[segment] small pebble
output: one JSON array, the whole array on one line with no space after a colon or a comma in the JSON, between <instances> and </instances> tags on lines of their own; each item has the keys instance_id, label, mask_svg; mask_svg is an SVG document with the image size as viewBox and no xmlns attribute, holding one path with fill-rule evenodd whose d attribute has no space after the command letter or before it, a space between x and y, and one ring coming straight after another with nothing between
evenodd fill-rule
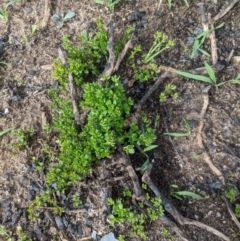
<instances>
[{"instance_id":1,"label":"small pebble","mask_svg":"<svg viewBox=\"0 0 240 241\"><path fill-rule=\"evenodd\" d=\"M29 73L29 75L34 76L36 75L36 71L34 70L30 70Z\"/></svg>"},{"instance_id":2,"label":"small pebble","mask_svg":"<svg viewBox=\"0 0 240 241\"><path fill-rule=\"evenodd\" d=\"M28 14L32 12L32 8L28 7L30 8L26 8L26 13Z\"/></svg>"},{"instance_id":3,"label":"small pebble","mask_svg":"<svg viewBox=\"0 0 240 241\"><path fill-rule=\"evenodd\" d=\"M221 218L221 213L217 212L216 216L217 218Z\"/></svg>"}]
</instances>

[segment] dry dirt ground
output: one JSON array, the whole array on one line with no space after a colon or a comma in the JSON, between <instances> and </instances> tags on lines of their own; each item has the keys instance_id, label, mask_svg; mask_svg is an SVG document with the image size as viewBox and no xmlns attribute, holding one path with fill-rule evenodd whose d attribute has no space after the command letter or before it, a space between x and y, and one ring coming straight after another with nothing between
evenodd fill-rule
<instances>
[{"instance_id":1,"label":"dry dirt ground","mask_svg":"<svg viewBox=\"0 0 240 241\"><path fill-rule=\"evenodd\" d=\"M33 144L16 153L12 150L11 145L17 139L11 133L1 136L0 142L0 224L15 232L21 227L26 234L34 240L91 240L90 236L95 232L98 240L111 231L115 233L115 237L122 233L127 234L128 228L124 226L114 227L102 221L101 173L104 167L101 163L94 169L93 174L74 186L60 201L67 211L61 217L55 216L50 209L45 208L41 221L31 223L27 216L27 208L31 201L43 191L45 186L44 173L35 171L31 161L32 157L40 157L42 152L43 123L46 115L51 115L49 98L47 92L57 82L52 77L52 61L58 57L58 47L62 45L62 37L68 33L74 41L83 30L94 31L93 24L99 16L106 26L112 16L115 26L115 35L120 37L128 26L135 27L139 24L143 25L142 29L134 39L134 44L141 44L144 49L148 49L156 31L162 31L175 42L175 46L157 58L159 66L171 67L182 70L187 70L202 67L205 59L210 64L212 59L200 54L194 59L190 58L193 45L192 41L196 34L203 29L199 1L189 0L189 9L182 0L172 1L174 5L170 11L166 0L121 0L112 13L106 6L96 4L94 0L85 1L62 0L20 0L8 8L9 22L0 19L0 60L9 63L12 67L0 66L0 131L13 127L17 130L32 127L36 133ZM239 85L228 82L216 90L213 85L206 96L203 92L206 87L203 83L178 77L171 77L164 80L156 91L146 102L143 109L147 112L149 118L153 120L158 113L160 117L157 126L157 148L149 154L153 164L152 179L165 196L170 199L181 214L185 217L202 222L218 230L227 236L229 240L240 240L240 230L230 214L225 202L222 197L230 182L240 189L240 110ZM223 27L215 31L217 43L217 62L224 66L217 74L217 82L228 81L236 77L240 72L240 65L237 58L240 54L240 1L230 1L220 0L214 1L206 0L202 2L206 13L210 13L212 18L232 3L236 2L233 7L215 23L215 27L221 23L226 23ZM223 239L202 228L191 225L178 225L189 241L215 241ZM171 240L169 236L165 238L162 234L163 229L167 228L160 219L146 226L148 240ZM126 91L137 103L155 82L140 84L135 82L133 86L125 84ZM179 190L192 191L204 197L201 201L185 198L181 201L171 196L171 184L179 185ZM169 83L176 84L179 95L177 100L169 100L163 104L159 102L159 95ZM57 13L65 13L73 10L77 15L59 29L51 16ZM182 138L171 138L164 136L163 132L185 132L183 117L187 120L191 128L191 136ZM70 199L76 192L81 196L82 205L75 210L71 205ZM133 155L132 162L134 167L140 167L144 161L139 155ZM121 73L122 82L132 79L125 64ZM130 21L131 16L138 11L143 12L145 20ZM112 184L113 194L117 194L124 181L119 180ZM208 38L202 48L211 53L211 45ZM34 24L38 25L37 31L31 35L31 29ZM169 232L178 240L182 239L169 228ZM0 8L4 8L8 0L1 0ZM206 113L203 113L207 95L208 99ZM219 173L209 166L208 159ZM130 237L126 240L141 240ZM239 196L234 204L240 201ZM173 221L174 217L167 215ZM201 148L202 143L206 151ZM2 240L8 239L2 236Z\"/></svg>"}]
</instances>

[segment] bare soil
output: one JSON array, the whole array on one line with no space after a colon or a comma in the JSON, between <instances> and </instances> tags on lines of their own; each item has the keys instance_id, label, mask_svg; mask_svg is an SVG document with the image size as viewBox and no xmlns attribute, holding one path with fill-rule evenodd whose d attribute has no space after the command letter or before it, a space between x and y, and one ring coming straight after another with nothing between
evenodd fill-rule
<instances>
[{"instance_id":1,"label":"bare soil","mask_svg":"<svg viewBox=\"0 0 240 241\"><path fill-rule=\"evenodd\" d=\"M79 1L21 0L8 8L9 22L0 20L0 60L11 64L11 68L0 64L0 131L10 128L20 129L33 128L36 134L29 147L16 152L10 146L17 140L10 132L0 138L0 223L15 233L20 227L34 240L56 240L86 240L96 231L98 240L112 230L117 238L120 233L127 234L129 230L126 226L113 227L103 220L102 210L103 210L104 171L112 172L116 177L122 170L115 170L105 161L93 167L93 174L71 188L66 195L60 197L60 202L66 211L62 217L54 216L51 209L44 210L42 220L38 222L29 222L26 209L33 199L46 189L45 174L35 170L31 161L32 157L42 158L43 138L43 124L51 121L50 99L46 92L57 83L52 77L52 63L58 56L58 47L62 45L62 37L68 33L74 41L83 30L94 32L94 21L100 16L106 27L111 17L115 25L115 35L118 39L128 27L135 27L142 23L142 29L134 39L133 44L142 44L144 51L149 48L153 40L153 36L156 31L163 31L176 45L157 58L159 66L170 67L181 70L195 69L203 66L204 60L210 63L212 59L200 54L191 60L192 41L197 31L203 29L201 14L197 1L189 0L189 9L182 0L174 1L174 5L170 11L166 1L152 0L121 0L112 13L106 6L96 4L94 0L89 1L83 0ZM213 86L208 93L209 100L206 112L202 119L201 114L204 103L203 89L207 86L194 80L187 80L179 76L165 79L160 86L146 102L143 109L154 123L155 115L161 115L157 127L157 148L149 154L153 164L151 177L158 188L174 205L183 216L206 224L220 231L231 240L240 240L239 229L233 220L222 197L230 182L240 189L240 110L239 85L228 82L216 90ZM228 81L236 77L240 72L240 62L236 60L240 55L240 2L238 1L214 26L224 22L225 26L215 31L217 43L218 64L223 65L223 69L217 72L217 82ZM189 241L217 241L222 239L206 230L189 225L179 226ZM137 103L155 82L135 84L125 84L126 91ZM160 219L146 226L148 240L170 240L170 236L163 238L162 231L166 227ZM207 13L214 17L233 1L220 0L216 1L204 0L203 5ZM201 201L185 198L181 201L171 196L171 184L179 185L179 190L192 191L204 197ZM179 95L177 100L170 99L164 104L159 102L159 95L169 83L176 84ZM56 13L66 13L71 10L75 12L76 16L59 29L51 16ZM187 120L191 127L191 136L182 138L170 138L164 135L165 132L185 132L183 117ZM116 197L119 193L131 181L119 180L111 183L113 197ZM225 185L206 162L203 152L207 154L213 164L223 175ZM122 81L131 81L132 77L127 65L123 65L120 72ZM140 167L146 161L137 154L130 157L134 168ZM81 196L82 205L75 209L71 203L71 197L77 193ZM130 21L131 15L139 11L143 12L146 20ZM203 121L203 127L200 133L205 152L199 147L199 126ZM208 38L202 48L211 53L211 44ZM34 24L38 25L37 31L31 36L31 29ZM7 0L0 2L0 8L4 8ZM169 229L178 241L182 239ZM130 238L126 240L141 240L138 238ZM64 224L59 226L57 219ZM1 54L1 46L5 47ZM57 139L53 137L53 144ZM236 203L240 201L239 196Z\"/></svg>"}]
</instances>

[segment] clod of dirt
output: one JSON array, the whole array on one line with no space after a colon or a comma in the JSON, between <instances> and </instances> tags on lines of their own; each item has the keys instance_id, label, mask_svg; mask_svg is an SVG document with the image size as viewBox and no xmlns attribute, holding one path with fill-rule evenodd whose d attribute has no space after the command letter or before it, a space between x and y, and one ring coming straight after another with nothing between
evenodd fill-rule
<instances>
[{"instance_id":1,"label":"clod of dirt","mask_svg":"<svg viewBox=\"0 0 240 241\"><path fill-rule=\"evenodd\" d=\"M14 216L12 220L11 225L12 227L16 225L19 221L23 213L23 211L21 208Z\"/></svg>"},{"instance_id":2,"label":"clod of dirt","mask_svg":"<svg viewBox=\"0 0 240 241\"><path fill-rule=\"evenodd\" d=\"M58 229L61 230L65 229L65 224L64 226L63 218L59 216L55 216L55 221Z\"/></svg>"}]
</instances>

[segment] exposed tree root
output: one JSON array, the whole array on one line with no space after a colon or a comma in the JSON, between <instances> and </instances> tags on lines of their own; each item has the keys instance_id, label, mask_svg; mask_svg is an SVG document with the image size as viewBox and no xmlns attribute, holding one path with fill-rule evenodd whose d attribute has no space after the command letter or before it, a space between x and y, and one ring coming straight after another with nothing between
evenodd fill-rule
<instances>
[{"instance_id":1,"label":"exposed tree root","mask_svg":"<svg viewBox=\"0 0 240 241\"><path fill-rule=\"evenodd\" d=\"M150 177L151 172L152 168L152 164L150 163L142 178L142 181L147 184L157 197L160 197L162 201L162 205L163 205L165 210L172 215L173 218L181 225L192 225L203 229L217 236L223 240L230 241L230 239L226 236L217 230L203 223L193 220L183 217L177 210L173 205L158 189L152 181Z\"/></svg>"},{"instance_id":2,"label":"exposed tree root","mask_svg":"<svg viewBox=\"0 0 240 241\"><path fill-rule=\"evenodd\" d=\"M203 152L202 153L202 157L203 159L208 165L214 174L216 174L222 182L224 186L225 184L225 180L223 174L215 167L210 158L204 147L201 135L204 123L203 119L207 109L209 101L208 92L211 87L212 86L207 86L202 92L203 100L203 104L202 109L200 114L200 118L197 135L196 140L197 138L197 143L199 147Z\"/></svg>"}]
</instances>

